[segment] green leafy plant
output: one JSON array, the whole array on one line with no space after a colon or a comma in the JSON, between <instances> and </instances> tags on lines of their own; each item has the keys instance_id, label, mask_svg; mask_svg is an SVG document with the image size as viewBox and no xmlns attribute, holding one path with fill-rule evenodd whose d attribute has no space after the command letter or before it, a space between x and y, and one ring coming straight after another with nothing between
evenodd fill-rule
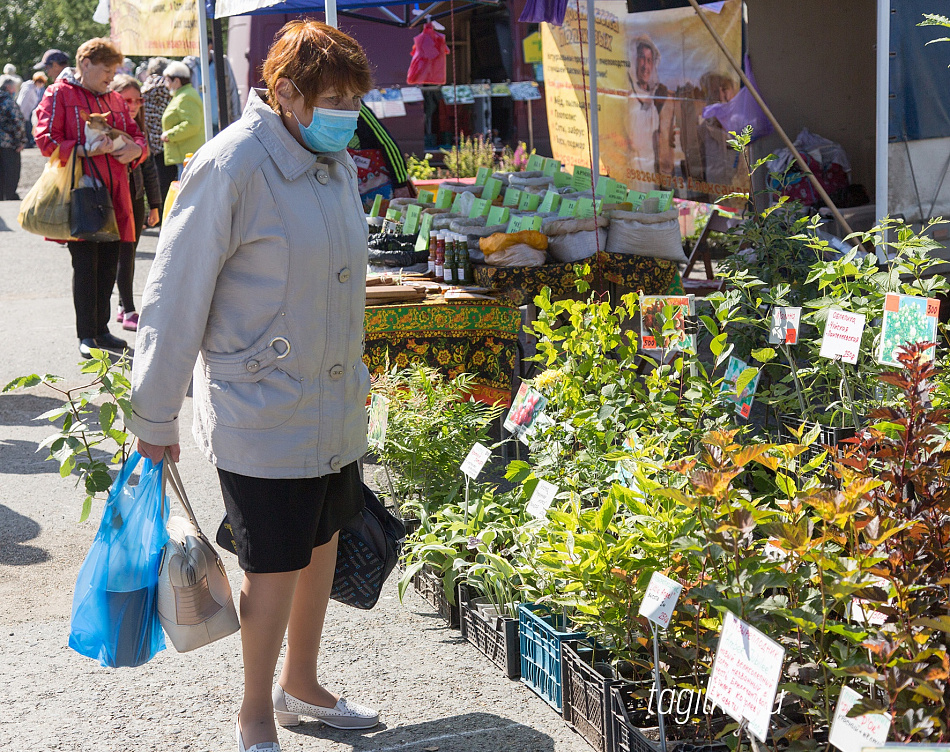
<instances>
[{"instance_id":1,"label":"green leafy plant","mask_svg":"<svg viewBox=\"0 0 950 752\"><path fill-rule=\"evenodd\" d=\"M81 372L92 379L80 387L60 388L65 379L51 374L22 376L11 381L3 388L3 392L42 386L63 398L64 404L36 417L54 423L61 421L59 429L39 443L39 449L48 448L49 458L58 462L62 478L77 475L77 485L82 484L85 494L79 521L85 521L90 514L93 498L111 487L110 464L123 463L128 453L129 434L122 429L118 416L131 410L128 398L130 387L128 378L129 364L124 357L114 363L105 351L93 348L91 360L81 362ZM107 463L95 455L107 447L111 458Z\"/></svg>"},{"instance_id":2,"label":"green leafy plant","mask_svg":"<svg viewBox=\"0 0 950 752\"><path fill-rule=\"evenodd\" d=\"M491 141L480 135L470 137L462 134L458 144L450 149L441 149L444 159L446 177L476 177L479 168L485 167L491 169L495 169L495 148Z\"/></svg>"},{"instance_id":3,"label":"green leafy plant","mask_svg":"<svg viewBox=\"0 0 950 752\"><path fill-rule=\"evenodd\" d=\"M436 173L436 168L429 163L433 155L427 152L421 160L414 155L407 155L407 172L410 178L417 180L427 180L433 177Z\"/></svg>"}]
</instances>

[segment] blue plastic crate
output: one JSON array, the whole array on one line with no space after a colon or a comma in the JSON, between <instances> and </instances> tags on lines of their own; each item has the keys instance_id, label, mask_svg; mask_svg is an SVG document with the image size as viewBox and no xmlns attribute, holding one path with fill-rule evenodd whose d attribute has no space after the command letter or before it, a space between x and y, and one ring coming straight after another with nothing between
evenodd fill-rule
<instances>
[{"instance_id":1,"label":"blue plastic crate","mask_svg":"<svg viewBox=\"0 0 950 752\"><path fill-rule=\"evenodd\" d=\"M560 614L552 613L546 606L534 604L520 604L519 609L519 631L521 654L521 680L557 711L561 712L562 700L561 649L563 641L584 639L587 633L562 631L565 627L563 618Z\"/></svg>"}]
</instances>

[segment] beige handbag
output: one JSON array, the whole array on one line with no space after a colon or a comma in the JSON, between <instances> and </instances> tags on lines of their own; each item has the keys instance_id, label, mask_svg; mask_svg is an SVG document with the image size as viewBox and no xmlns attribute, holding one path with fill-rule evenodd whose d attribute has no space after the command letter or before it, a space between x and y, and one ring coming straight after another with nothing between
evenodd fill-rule
<instances>
[{"instance_id":1,"label":"beige handbag","mask_svg":"<svg viewBox=\"0 0 950 752\"><path fill-rule=\"evenodd\" d=\"M169 539L165 546L159 572L158 589L158 611L162 626L178 652L187 652L232 634L240 628L228 578L221 559L200 529L184 489L176 466L166 450L163 481L169 483L186 511L188 518L176 516L170 518L167 525Z\"/></svg>"}]
</instances>

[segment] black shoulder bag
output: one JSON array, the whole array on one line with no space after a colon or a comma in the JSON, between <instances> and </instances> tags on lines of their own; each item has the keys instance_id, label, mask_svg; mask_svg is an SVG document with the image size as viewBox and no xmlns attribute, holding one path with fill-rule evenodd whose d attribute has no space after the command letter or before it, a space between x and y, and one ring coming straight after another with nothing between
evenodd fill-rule
<instances>
[{"instance_id":1,"label":"black shoulder bag","mask_svg":"<svg viewBox=\"0 0 950 752\"><path fill-rule=\"evenodd\" d=\"M331 599L361 609L372 609L380 597L383 585L397 563L406 534L404 523L387 510L370 488L363 483L364 509L340 530L336 565L331 593ZM230 553L236 553L236 545L231 534L229 521L226 516L217 530L216 543Z\"/></svg>"},{"instance_id":2,"label":"black shoulder bag","mask_svg":"<svg viewBox=\"0 0 950 752\"><path fill-rule=\"evenodd\" d=\"M88 169L83 171L98 184L93 187L76 187L74 181L70 195L70 232L73 237L81 240L99 242L114 242L121 239L116 231L117 225L110 190L105 184L94 160L84 155L83 160ZM79 145L73 149L73 168ZM75 172L72 179L75 181Z\"/></svg>"}]
</instances>

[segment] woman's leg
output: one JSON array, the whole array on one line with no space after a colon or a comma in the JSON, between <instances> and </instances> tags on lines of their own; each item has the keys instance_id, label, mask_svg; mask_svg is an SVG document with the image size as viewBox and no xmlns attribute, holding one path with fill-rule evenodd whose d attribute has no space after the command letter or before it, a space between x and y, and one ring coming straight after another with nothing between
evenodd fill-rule
<instances>
[{"instance_id":1,"label":"woman's leg","mask_svg":"<svg viewBox=\"0 0 950 752\"><path fill-rule=\"evenodd\" d=\"M94 338L98 334L96 314L96 284L98 264L98 243L74 241L67 244L71 256L73 272L72 288L78 339Z\"/></svg>"},{"instance_id":2,"label":"woman's leg","mask_svg":"<svg viewBox=\"0 0 950 752\"><path fill-rule=\"evenodd\" d=\"M120 252L121 242L117 241L106 243L97 243L98 248L97 253L98 259L95 273L96 283L94 292L95 306L96 336L107 334L111 310L111 299L112 291L115 285L116 275Z\"/></svg>"},{"instance_id":3,"label":"woman's leg","mask_svg":"<svg viewBox=\"0 0 950 752\"><path fill-rule=\"evenodd\" d=\"M288 694L310 704L333 708L339 698L321 686L317 676L317 661L323 625L333 581L336 562L338 533L328 543L313 549L310 565L302 570L294 593L288 628L287 651L278 683Z\"/></svg>"},{"instance_id":4,"label":"woman's leg","mask_svg":"<svg viewBox=\"0 0 950 752\"><path fill-rule=\"evenodd\" d=\"M273 677L295 595L295 587L303 571L264 574L245 573L240 602L241 634L244 665L244 697L239 716L239 721L245 748L266 741L277 741L277 735L272 697Z\"/></svg>"}]
</instances>

